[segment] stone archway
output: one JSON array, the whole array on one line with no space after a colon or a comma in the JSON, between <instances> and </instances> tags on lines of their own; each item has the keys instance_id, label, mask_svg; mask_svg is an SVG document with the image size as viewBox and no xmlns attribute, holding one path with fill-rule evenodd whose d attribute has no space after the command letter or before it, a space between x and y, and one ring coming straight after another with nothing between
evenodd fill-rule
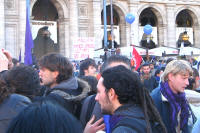
<instances>
[{"instance_id":1,"label":"stone archway","mask_svg":"<svg viewBox=\"0 0 200 133\"><path fill-rule=\"evenodd\" d=\"M127 39L126 34L126 27L125 14L119 6L115 4L113 4L113 7L117 12L119 16L119 21L120 19L119 23L120 37L120 43L121 45L119 46L123 47L126 46L127 42L126 37Z\"/></svg>"},{"instance_id":2,"label":"stone archway","mask_svg":"<svg viewBox=\"0 0 200 133\"><path fill-rule=\"evenodd\" d=\"M164 45L164 22L162 14L154 7L149 6L147 7L146 7L141 10L140 10L138 14L139 14L140 21L142 20L142 16L140 15L143 15L146 10L146 13L148 9L151 12L152 16L152 18L150 18L152 22L149 23L152 23L153 27L157 27L157 38L156 40L154 39L156 43L157 46L161 46ZM144 25L140 25L143 23L139 22L140 23L139 26L143 26L147 24L148 23L150 22L146 22Z\"/></svg>"},{"instance_id":3,"label":"stone archway","mask_svg":"<svg viewBox=\"0 0 200 133\"><path fill-rule=\"evenodd\" d=\"M55 7L57 11L58 15L57 24L58 26L57 30L59 31L57 32L58 38L59 48L59 52L64 55L70 57L69 52L66 51L66 48L69 48L69 20L69 13L68 15L69 10L67 5L69 4L65 2L67 1L61 0L50 0L50 1ZM31 7L30 5L31 11L31 15L32 13L32 11L34 6L37 1L38 0L31 0ZM64 30L67 29L68 29L68 30Z\"/></svg>"},{"instance_id":4,"label":"stone archway","mask_svg":"<svg viewBox=\"0 0 200 133\"><path fill-rule=\"evenodd\" d=\"M123 12L119 6L115 4L113 4L113 10L115 14L115 18L117 19L117 23L113 25L115 26L119 26L119 41L120 47L126 46L126 41L127 43L126 36L126 29L125 16ZM107 16L108 19L106 20L108 21L110 20L110 16ZM110 8L106 10L108 11L106 12L110 12ZM102 18L102 23L101 23L103 26L103 15ZM102 16L103 14L103 9L101 12ZM111 22L107 22L107 25L111 24L109 23ZM111 6L109 5L108 3L107 8Z\"/></svg>"},{"instance_id":5,"label":"stone archway","mask_svg":"<svg viewBox=\"0 0 200 133\"><path fill-rule=\"evenodd\" d=\"M188 17L188 20L191 19L190 22L191 20L190 25L185 24L187 23L186 21L184 25L181 26L186 28L188 27L192 29L191 34L192 34L192 38L193 38L191 42L194 45L192 46L196 46L200 47L200 41L199 43L200 39L199 37L200 31L199 24L199 20L197 16L198 16L196 11L192 8L188 7L183 7L181 8L175 13L176 17L175 15L176 19L176 26L178 26L177 21L177 19L181 13L184 17L185 14L186 20ZM184 13L185 12L187 13Z\"/></svg>"}]
</instances>

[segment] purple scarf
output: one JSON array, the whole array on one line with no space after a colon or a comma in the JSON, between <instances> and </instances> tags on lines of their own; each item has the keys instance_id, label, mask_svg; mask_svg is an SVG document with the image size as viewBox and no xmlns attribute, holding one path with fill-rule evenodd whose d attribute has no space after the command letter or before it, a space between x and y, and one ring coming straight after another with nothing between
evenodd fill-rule
<instances>
[{"instance_id":1,"label":"purple scarf","mask_svg":"<svg viewBox=\"0 0 200 133\"><path fill-rule=\"evenodd\" d=\"M113 129L116 125L123 117L124 116L118 115L112 115L109 122L110 124L111 133L113 130Z\"/></svg>"},{"instance_id":2,"label":"purple scarf","mask_svg":"<svg viewBox=\"0 0 200 133\"><path fill-rule=\"evenodd\" d=\"M168 84L168 82L163 82L165 83L161 83L161 85L160 89L163 96L167 99L169 103L171 108L170 109L170 119L171 123L170 125L174 132L176 132L176 128L178 124L177 117L179 111L181 110L180 119L180 127L182 131L184 127L187 126L188 122L189 114L189 107L187 103L186 96L185 98L185 93L182 93L174 94Z\"/></svg>"}]
</instances>

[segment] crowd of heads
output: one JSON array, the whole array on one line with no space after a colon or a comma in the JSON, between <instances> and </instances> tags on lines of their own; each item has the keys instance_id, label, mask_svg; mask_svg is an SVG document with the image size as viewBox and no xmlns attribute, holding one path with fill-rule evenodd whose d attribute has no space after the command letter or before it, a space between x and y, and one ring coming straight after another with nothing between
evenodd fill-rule
<instances>
[{"instance_id":1,"label":"crowd of heads","mask_svg":"<svg viewBox=\"0 0 200 133\"><path fill-rule=\"evenodd\" d=\"M163 133L167 132L164 124L156 108L148 90L144 85L144 80L148 80L152 76L159 77L158 82L169 82L169 74L175 75L180 74L189 78L187 83L186 81L184 87L193 90L199 87L199 73L196 69L192 69L191 64L187 61L170 58L163 64L156 68L155 63L144 62L137 71L134 66L131 66L130 59L124 56L118 55L112 55L102 64L98 64L100 67L99 73L101 77L98 82L96 77L98 70L95 60L88 58L80 62L79 66L79 74L77 75L78 79L84 80L91 88L89 92L84 92L88 95L92 95L96 94L95 100L100 104L102 113L105 114L113 114L117 107L126 104L134 104L138 105L142 108L147 125L146 132L151 133L151 121L157 122L161 126ZM74 65L69 59L58 53L50 53L40 58L38 63L39 69L36 70L35 68L21 64L15 59L13 59L14 67L10 70L1 72L0 77L0 104L13 93L19 94L28 97L33 103L23 109L11 123L8 129L7 133L23 133L27 132L32 133L37 132L62 133L67 132L71 133L74 132L78 133L83 131L82 127L75 117L64 108L59 103L52 100L42 99L34 101L39 96L43 95L47 89L43 86L50 88L55 84L59 84L72 78L74 78ZM62 93L57 90L57 92L66 100L68 96L66 93ZM68 95L79 93L72 90ZM177 85L182 84L177 82L172 82Z\"/></svg>"}]
</instances>

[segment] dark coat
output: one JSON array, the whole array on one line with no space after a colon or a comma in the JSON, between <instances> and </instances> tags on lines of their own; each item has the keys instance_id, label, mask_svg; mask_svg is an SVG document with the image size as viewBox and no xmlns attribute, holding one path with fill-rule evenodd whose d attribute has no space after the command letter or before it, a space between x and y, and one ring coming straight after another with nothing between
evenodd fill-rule
<instances>
[{"instance_id":1,"label":"dark coat","mask_svg":"<svg viewBox=\"0 0 200 133\"><path fill-rule=\"evenodd\" d=\"M8 127L10 122L13 118L17 116L17 114L31 103L30 99L27 97L20 95L16 94L12 94L4 100L3 103L0 104L0 133L5 133Z\"/></svg>"},{"instance_id":2,"label":"dark coat","mask_svg":"<svg viewBox=\"0 0 200 133\"><path fill-rule=\"evenodd\" d=\"M144 79L144 83L143 83L145 87L146 88L147 88L150 93L153 89L154 89L158 87L158 82L157 82L155 77L153 76L152 76L148 79Z\"/></svg>"},{"instance_id":3,"label":"dark coat","mask_svg":"<svg viewBox=\"0 0 200 133\"><path fill-rule=\"evenodd\" d=\"M132 104L125 104L127 105L123 105L117 109L114 113L114 115L118 116L122 116L122 117L112 129L112 133L142 133L146 133L146 122L144 116L144 114L142 110L139 106ZM112 123L109 124L112 125Z\"/></svg>"},{"instance_id":4,"label":"dark coat","mask_svg":"<svg viewBox=\"0 0 200 133\"><path fill-rule=\"evenodd\" d=\"M170 106L169 102L165 101L162 101L160 89L160 87L159 87L155 89L154 89L151 94L151 96L160 114L165 125L167 129L168 133L172 133L170 126ZM189 131L188 126L186 126L183 131L182 133L189 133Z\"/></svg>"},{"instance_id":5,"label":"dark coat","mask_svg":"<svg viewBox=\"0 0 200 133\"><path fill-rule=\"evenodd\" d=\"M101 108L99 103L95 101L95 96L97 95L92 95L88 97L84 100L83 105L84 105L81 110L80 120L82 125L84 126L82 127L85 127L87 123L94 114L95 118L95 121L99 120L102 116L103 116L101 112Z\"/></svg>"},{"instance_id":6,"label":"dark coat","mask_svg":"<svg viewBox=\"0 0 200 133\"><path fill-rule=\"evenodd\" d=\"M69 80L64 81L52 88L48 90L47 91L45 95L52 100L53 100L60 104L66 109L73 114L79 119L82 103L84 99L88 96L88 92L90 91L90 87L89 87L88 83L80 79L72 77L73 78L67 79Z\"/></svg>"}]
</instances>

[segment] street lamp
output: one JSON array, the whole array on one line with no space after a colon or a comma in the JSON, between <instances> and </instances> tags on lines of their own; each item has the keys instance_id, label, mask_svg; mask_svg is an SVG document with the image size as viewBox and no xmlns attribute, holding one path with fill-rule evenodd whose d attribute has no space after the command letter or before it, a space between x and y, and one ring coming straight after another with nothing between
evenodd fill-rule
<instances>
[{"instance_id":1,"label":"street lamp","mask_svg":"<svg viewBox=\"0 0 200 133\"><path fill-rule=\"evenodd\" d=\"M146 55L147 61L149 61L149 57L148 46L150 43L151 36L152 30L153 30L151 25L148 24L144 26L144 32L147 36L146 40L147 39Z\"/></svg>"},{"instance_id":2,"label":"street lamp","mask_svg":"<svg viewBox=\"0 0 200 133\"><path fill-rule=\"evenodd\" d=\"M104 23L104 49L107 49L107 21L106 8L106 0L103 0L103 9Z\"/></svg>"},{"instance_id":3,"label":"street lamp","mask_svg":"<svg viewBox=\"0 0 200 133\"><path fill-rule=\"evenodd\" d=\"M112 0L110 0L110 5L111 17L110 15L111 19L111 24L110 22L111 26L111 45L112 43L111 53L114 49L114 45L113 34L113 7Z\"/></svg>"}]
</instances>

